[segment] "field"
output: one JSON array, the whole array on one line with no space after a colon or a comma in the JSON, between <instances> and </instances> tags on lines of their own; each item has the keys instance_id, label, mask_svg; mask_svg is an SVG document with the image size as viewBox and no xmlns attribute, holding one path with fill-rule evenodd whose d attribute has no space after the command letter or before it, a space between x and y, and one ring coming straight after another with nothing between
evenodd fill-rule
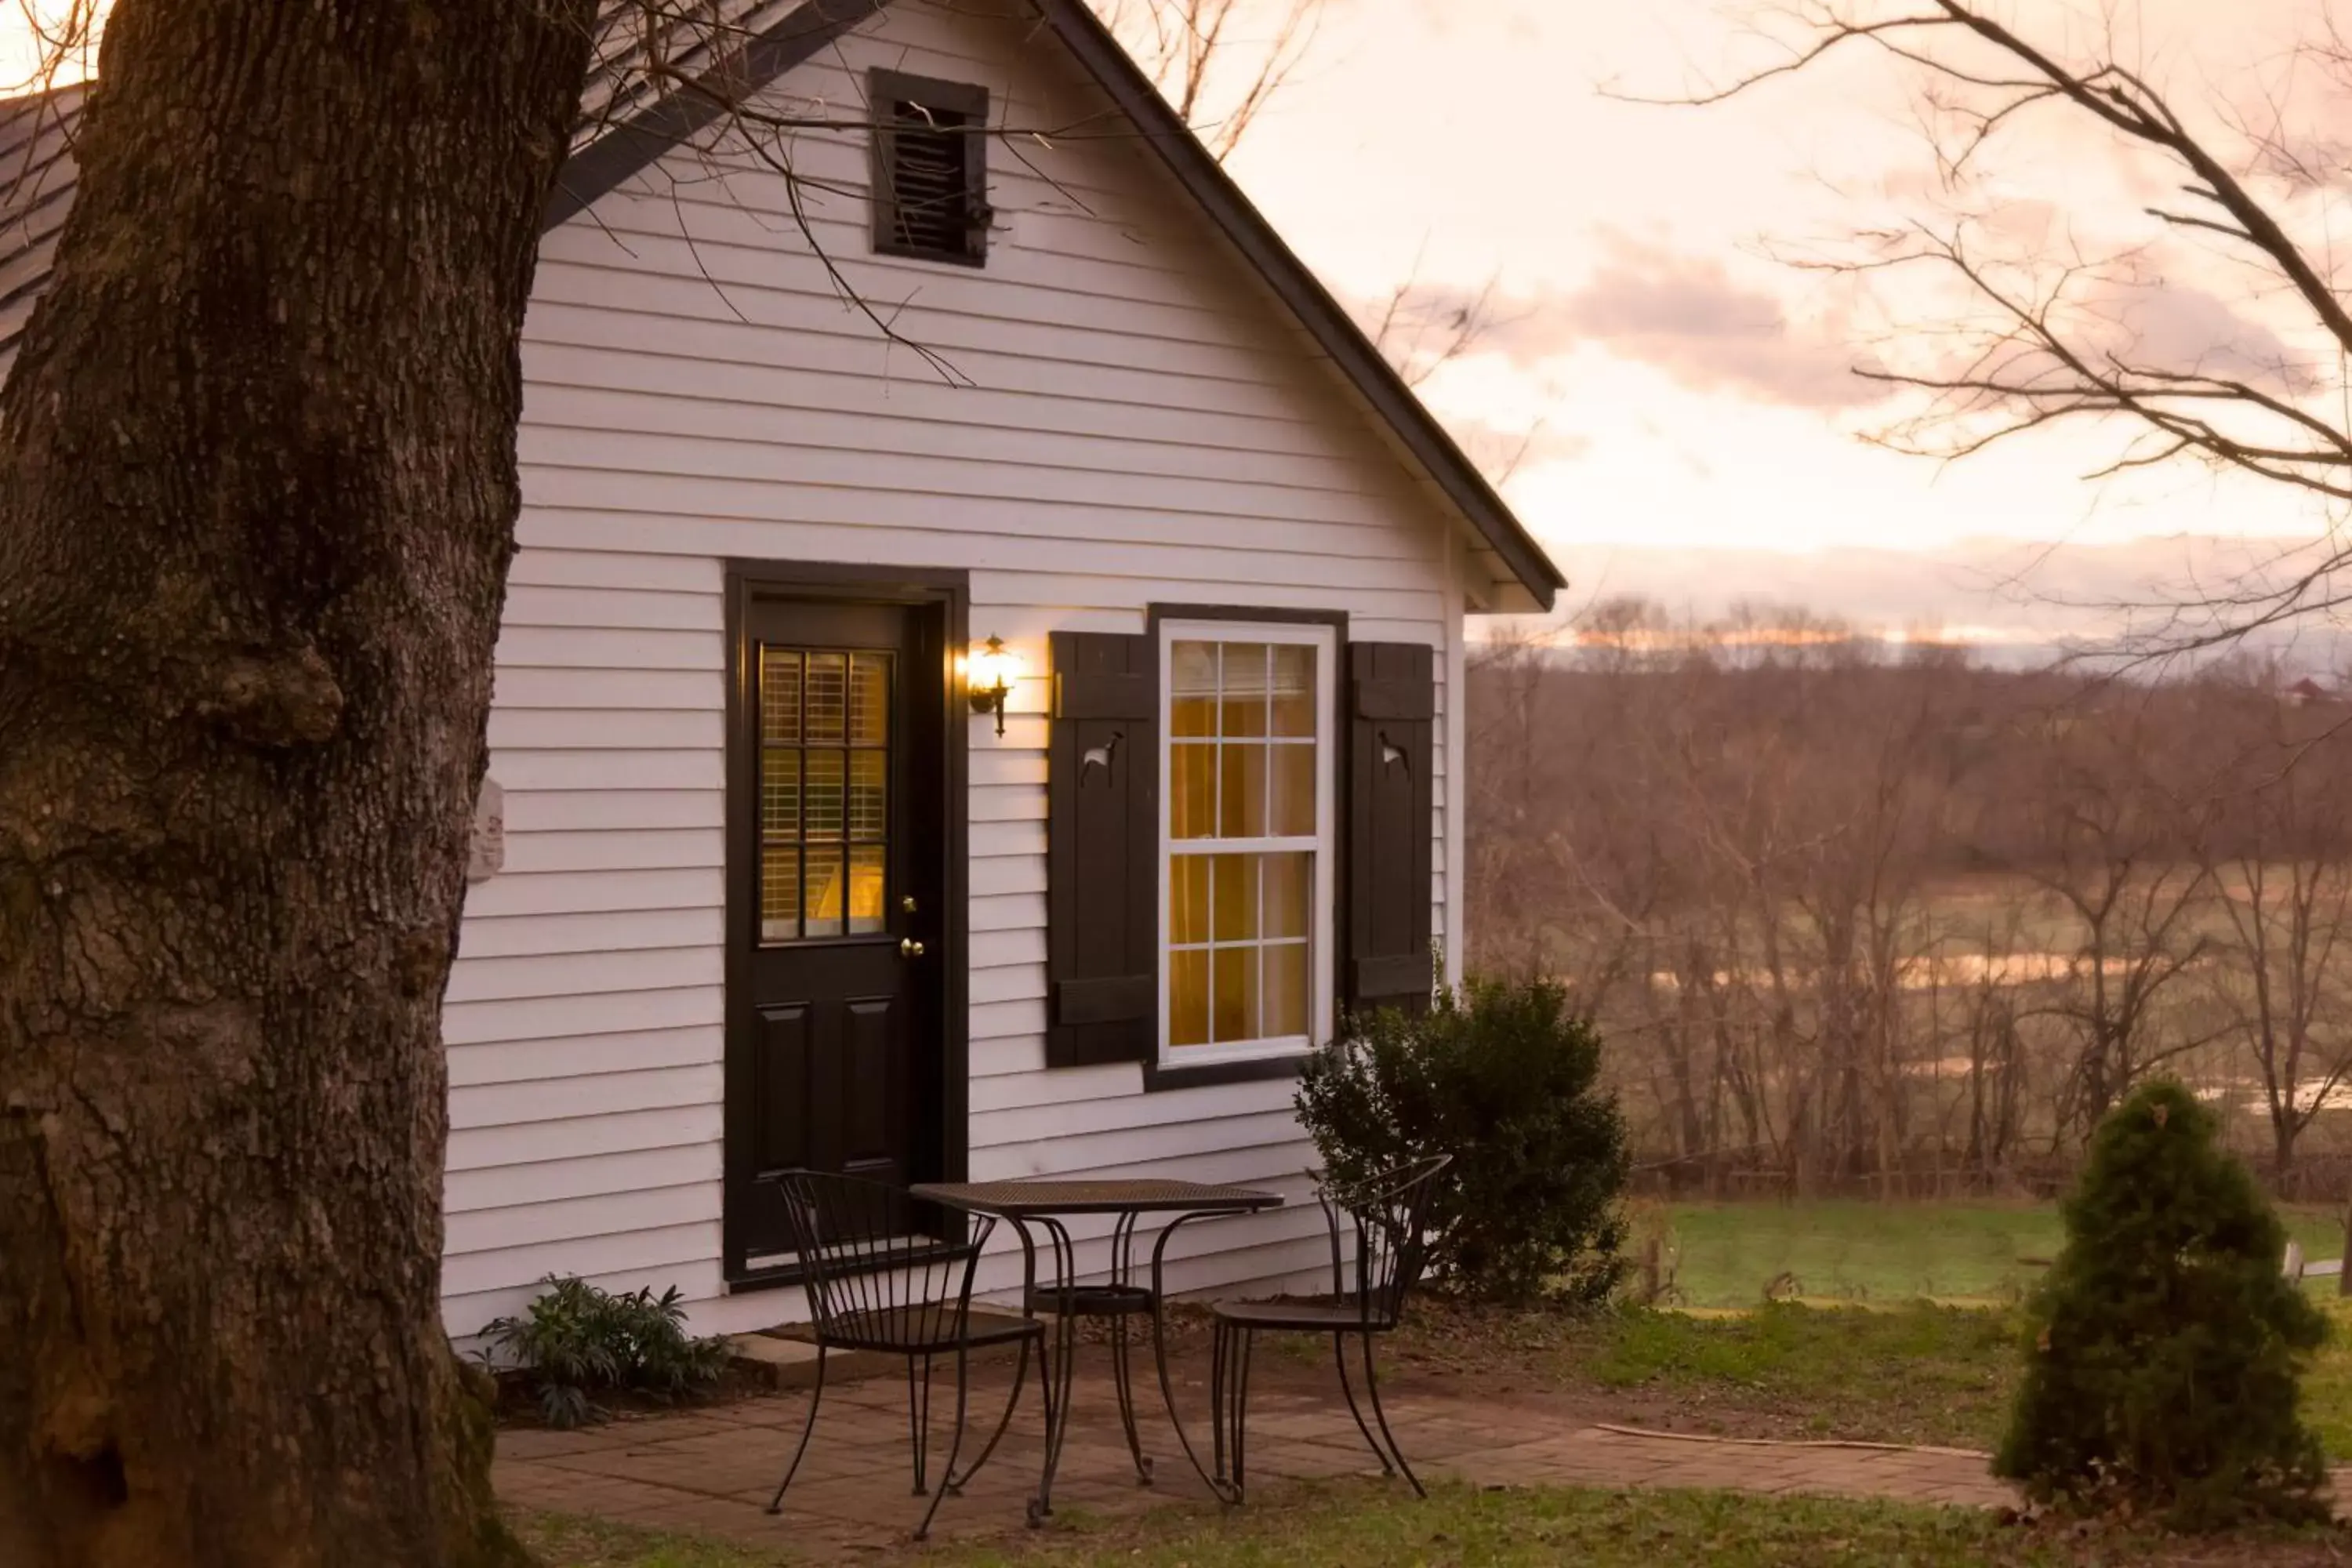
<instances>
[{"instance_id":1,"label":"field","mask_svg":"<svg viewBox=\"0 0 2352 1568\"><path fill-rule=\"evenodd\" d=\"M1989 1513L1822 1499L1740 1496L1706 1492L1613 1492L1571 1489L1478 1489L1437 1486L1425 1504L1401 1497L1395 1486L1338 1483L1294 1487L1230 1513L1174 1505L1139 1520L1110 1522L1074 1511L1053 1530L1013 1542L912 1552L896 1558L949 1568L1076 1568L1115 1562L1142 1568L1356 1568L1362 1564L1543 1568L1570 1561L1586 1568L1653 1568L1656 1563L1706 1563L1720 1568L1766 1568L1791 1563L1924 1568L2060 1568L2126 1562L2161 1568L2294 1568L2341 1562L2340 1540L2326 1531L2261 1533L2200 1542L2114 1526L2085 1531L2008 1526ZM515 1521L524 1540L551 1568L776 1568L773 1555L583 1519L539 1515Z\"/></svg>"},{"instance_id":2,"label":"field","mask_svg":"<svg viewBox=\"0 0 2352 1568\"><path fill-rule=\"evenodd\" d=\"M1780 1279L1780 1292L1811 1299L1883 1303L1919 1300L2007 1301L2022 1295L2063 1243L2055 1205L1961 1202L1885 1204L1859 1201L1648 1205L1636 1210L1635 1254L1650 1234L1661 1234L1675 1259L1675 1282L1681 1305L1706 1308L1751 1306L1764 1297L1767 1284ZM2341 1215L2334 1209L2294 1207L2281 1211L2309 1260L2342 1256Z\"/></svg>"}]
</instances>

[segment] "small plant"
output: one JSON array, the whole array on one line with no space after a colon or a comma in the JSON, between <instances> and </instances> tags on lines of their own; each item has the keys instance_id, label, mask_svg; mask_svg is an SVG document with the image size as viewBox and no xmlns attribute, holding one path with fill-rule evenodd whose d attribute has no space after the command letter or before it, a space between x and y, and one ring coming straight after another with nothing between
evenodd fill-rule
<instances>
[{"instance_id":1,"label":"small plant","mask_svg":"<svg viewBox=\"0 0 2352 1568\"><path fill-rule=\"evenodd\" d=\"M577 1278L547 1277L548 1289L533 1300L525 1316L498 1318L484 1327L484 1363L525 1373L538 1392L542 1415L551 1427L568 1428L604 1417L593 1395L623 1390L669 1399L715 1383L726 1369L728 1352L724 1336L696 1338L686 1333L684 1309L675 1286L656 1298L649 1289L614 1295Z\"/></svg>"},{"instance_id":2,"label":"small plant","mask_svg":"<svg viewBox=\"0 0 2352 1568\"><path fill-rule=\"evenodd\" d=\"M1473 980L1455 994L1440 989L1426 1015L1389 1010L1349 1019L1339 1038L1308 1058L1297 1097L1298 1112L1334 1184L1344 1190L1378 1172L1428 1154L1454 1155L1434 1204L1431 1276L1466 1295L1510 1302L1548 1297L1591 1304L1606 1299L1623 1271L1619 1253L1627 1227L1617 1203L1627 1173L1624 1128L1614 1100L1598 1086L1601 1043L1591 1024L1571 1012L1566 992L1553 984Z\"/></svg>"},{"instance_id":3,"label":"small plant","mask_svg":"<svg viewBox=\"0 0 2352 1568\"><path fill-rule=\"evenodd\" d=\"M2319 1442L2300 1418L2298 1378L2326 1338L2326 1321L2280 1268L2287 1236L2243 1166L2217 1144L2218 1118L2178 1083L2160 1080L2140 1089L2098 1127L2080 1184L2063 1206L2066 1243L2047 1278L2028 1299L2024 1377L1994 1472L2021 1482L2034 1500L2162 1514L2175 1528L2209 1530L2258 1519L2324 1519L2326 1471Z\"/></svg>"},{"instance_id":4,"label":"small plant","mask_svg":"<svg viewBox=\"0 0 2352 1568\"><path fill-rule=\"evenodd\" d=\"M1659 1307L1685 1304L1678 1281L1681 1246L1669 1205L1651 1198L1626 1205L1630 1272L1622 1288L1621 1300L1636 1306Z\"/></svg>"}]
</instances>

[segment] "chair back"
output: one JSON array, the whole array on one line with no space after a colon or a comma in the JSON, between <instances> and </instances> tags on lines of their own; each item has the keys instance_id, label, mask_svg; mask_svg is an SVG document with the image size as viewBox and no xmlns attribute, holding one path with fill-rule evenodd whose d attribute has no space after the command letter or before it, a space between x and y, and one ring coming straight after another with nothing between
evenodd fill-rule
<instances>
[{"instance_id":1,"label":"chair back","mask_svg":"<svg viewBox=\"0 0 2352 1568\"><path fill-rule=\"evenodd\" d=\"M976 1262L995 1224L990 1216L971 1215L971 1230L961 1242L944 1241L924 1233L923 1206L900 1187L861 1178L803 1169L780 1173L769 1178L781 1198L819 1341L851 1345L877 1339L877 1328L902 1314L920 1314L932 1337L946 1342L961 1337L966 1327Z\"/></svg>"},{"instance_id":2,"label":"chair back","mask_svg":"<svg viewBox=\"0 0 2352 1568\"><path fill-rule=\"evenodd\" d=\"M1337 1245L1336 1209L1352 1220L1356 1237L1352 1290L1340 1290L1355 1299L1366 1327L1393 1327L1402 1321L1406 1297L1421 1278L1428 1258L1428 1225L1440 1175L1453 1161L1450 1153L1419 1159L1373 1174L1360 1184L1338 1189L1326 1183L1317 1193L1328 1214L1334 1214L1333 1237ZM1335 1276L1340 1260L1335 1256Z\"/></svg>"}]
</instances>

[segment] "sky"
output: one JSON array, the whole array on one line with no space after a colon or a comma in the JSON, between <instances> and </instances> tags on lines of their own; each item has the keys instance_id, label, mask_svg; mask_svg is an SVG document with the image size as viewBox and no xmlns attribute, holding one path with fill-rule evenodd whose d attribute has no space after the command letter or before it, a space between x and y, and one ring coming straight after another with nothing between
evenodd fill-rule
<instances>
[{"instance_id":1,"label":"sky","mask_svg":"<svg viewBox=\"0 0 2352 1568\"><path fill-rule=\"evenodd\" d=\"M1856 231L1969 201L2021 264L2147 245L2145 283L2099 297L2134 338L2186 364L2221 357L2297 381L2304 395L2341 395L2341 380L2293 308L2228 256L2164 245L2143 209L2168 195L2155 168L2060 112L2022 118L1985 160L1980 185L1957 197L1938 190L1920 122L1919 79L1883 55L1856 50L1711 108L1627 100L1685 97L1775 58L1773 11L1738 0L1325 0L1313 47L1228 165L1302 256L1343 298L1370 306L1408 282L1419 300L1467 300L1491 289L1486 331L1420 389L1475 457L1508 469L1505 496L1572 579L1563 616L1628 592L1706 617L1744 596L1797 603L1873 632L2033 649L2147 623L2120 610L2292 563L2339 521L2284 488L2178 465L2094 483L2081 478L2123 453L2123 432L2073 426L1946 464L1873 445L1916 406L1853 373L1855 364L1893 363L1967 306L1929 279L1830 276L1796 259L1852 254ZM2329 0L2118 0L2124 57L2224 145L2237 116L2279 102L2300 134L2352 142L2352 98L2315 84L2292 54ZM2063 51L2097 44L2092 0L1990 0L1998 12ZM23 5L58 10L72 0L0 0L0 73L24 58ZM2287 208L2325 254L2337 187L2328 184ZM1241 0L1263 16L1286 0Z\"/></svg>"},{"instance_id":2,"label":"sky","mask_svg":"<svg viewBox=\"0 0 2352 1568\"><path fill-rule=\"evenodd\" d=\"M1767 58L1759 11L1701 0L1329 0L1316 52L1234 156L1234 171L1313 267L1345 295L1378 300L1404 278L1462 297L1494 280L1498 323L1474 353L1441 369L1423 393L1477 452L1508 451L1534 430L1504 493L1574 579L1569 607L1629 591L1705 615L1744 594L1799 601L1882 632L2032 643L2119 629L2117 606L2282 558L2281 544L2323 536L2332 520L2279 487L2178 466L2117 483L2081 479L2121 453L2122 432L2085 426L1950 465L1882 449L1867 440L1909 410L1851 368L1878 359L1885 332L1949 318L1951 300L1897 279L1857 285L1791 264L1791 258L1849 253L1856 226L1937 207L1913 74L1859 51L1711 108L1627 102L1622 96L1682 97ZM2281 84L2316 130L2352 121L2286 72L2289 47L2319 12L2315 0L2154 0L2135 12L2124 55L2227 138L2226 113ZM2152 168L2055 113L2012 132L1984 199L2005 220L2040 224L2032 244L2124 245L2145 237ZM2227 258L2197 253L2126 308L2140 338L2189 361L2252 342L2251 355L2303 351L2294 314ZM2093 42L2086 17L2062 0L2030 0L2005 12L2058 44Z\"/></svg>"}]
</instances>

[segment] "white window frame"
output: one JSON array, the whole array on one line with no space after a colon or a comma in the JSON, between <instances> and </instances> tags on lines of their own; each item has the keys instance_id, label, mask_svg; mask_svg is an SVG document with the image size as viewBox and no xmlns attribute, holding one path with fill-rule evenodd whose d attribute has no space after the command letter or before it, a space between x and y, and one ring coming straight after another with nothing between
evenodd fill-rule
<instances>
[{"instance_id":1,"label":"white window frame","mask_svg":"<svg viewBox=\"0 0 2352 1568\"><path fill-rule=\"evenodd\" d=\"M1160 721L1156 942L1158 975L1156 1035L1159 1067L1169 1069L1301 1055L1331 1037L1335 1006L1337 708L1338 629L1328 624L1170 619L1159 626L1159 717ZM1316 650L1316 834L1312 837L1174 840L1171 832L1172 755L1173 646L1180 641L1308 646ZM1189 853L1251 853L1311 851L1314 857L1308 933L1309 1034L1272 1039L1174 1047L1169 1042L1171 937L1169 912L1171 863L1180 841Z\"/></svg>"}]
</instances>

